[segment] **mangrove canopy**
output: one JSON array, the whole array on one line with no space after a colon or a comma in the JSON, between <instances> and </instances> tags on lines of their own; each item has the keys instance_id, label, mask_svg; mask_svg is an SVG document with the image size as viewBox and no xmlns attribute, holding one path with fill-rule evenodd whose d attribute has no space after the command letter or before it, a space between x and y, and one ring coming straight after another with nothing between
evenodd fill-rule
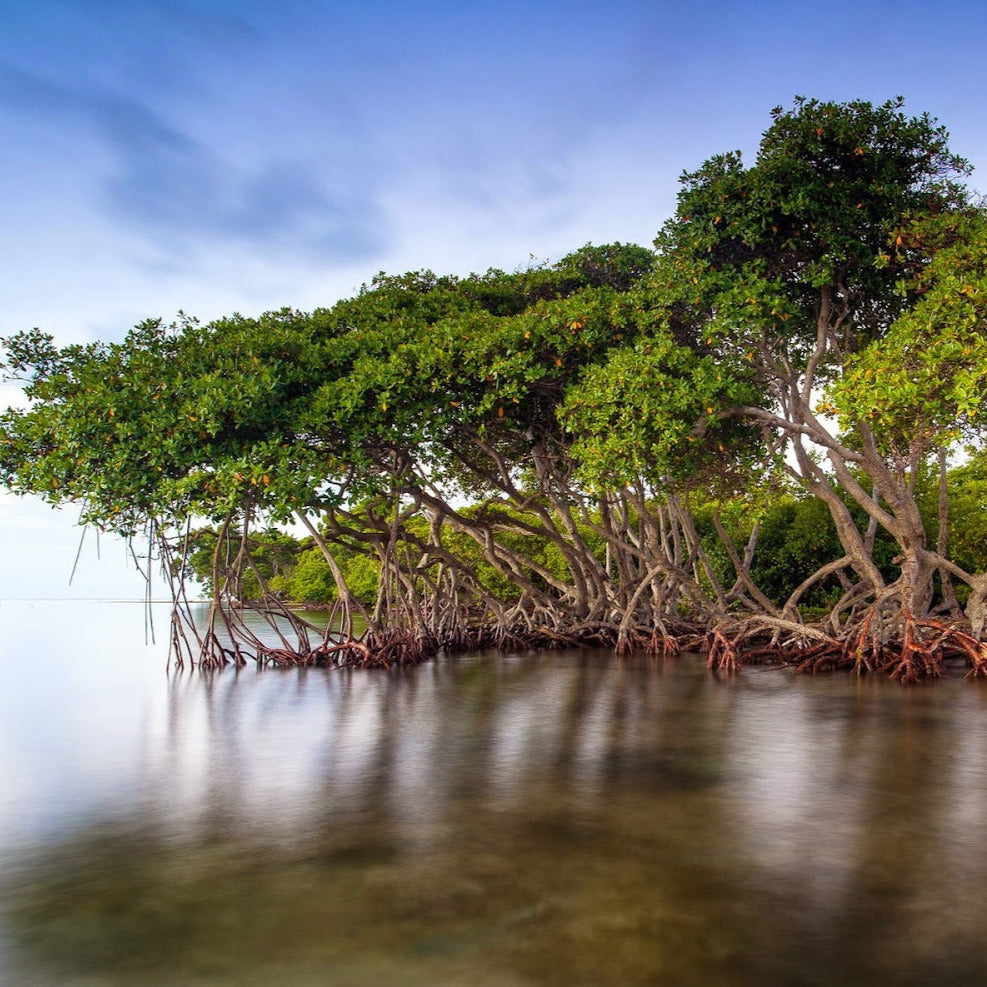
<instances>
[{"instance_id":1,"label":"mangrove canopy","mask_svg":"<svg viewBox=\"0 0 987 987\"><path fill-rule=\"evenodd\" d=\"M737 151L717 156L682 177L677 209L649 249L632 245L586 246L551 264L457 277L424 271L378 276L352 297L307 314L289 309L210 322L146 320L120 341L61 347L36 329L4 339L4 374L23 383L26 406L6 411L0 423L0 481L10 490L79 505L83 522L126 537L164 567L176 606L172 623L175 660L207 665L237 662L390 664L463 648L596 644L674 656L682 646L703 651L712 667L730 669L755 660L885 671L904 681L941 674L950 662L986 672L987 562L972 531L982 530L987 214L963 185L970 166L950 150L945 129L926 115L910 117L900 101L832 103L800 98L774 112L751 165ZM285 603L300 596L332 607L328 631L319 634ZM206 628L192 620L186 600L194 577L213 598ZM264 613L276 637L251 631L245 607ZM289 522L304 531L304 543L282 533Z\"/></svg>"}]
</instances>

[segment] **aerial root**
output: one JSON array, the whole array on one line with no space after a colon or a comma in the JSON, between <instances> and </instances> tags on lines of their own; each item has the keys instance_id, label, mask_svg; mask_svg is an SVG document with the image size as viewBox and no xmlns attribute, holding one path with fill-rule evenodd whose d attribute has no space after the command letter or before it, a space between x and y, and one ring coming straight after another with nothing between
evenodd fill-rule
<instances>
[{"instance_id":1,"label":"aerial root","mask_svg":"<svg viewBox=\"0 0 987 987\"><path fill-rule=\"evenodd\" d=\"M369 636L363 640L351 639L334 642L325 642L309 650L257 646L257 661L262 664L270 664L279 667L354 667L369 668L376 667L389 668L393 665L415 664L432 658L438 649L431 638L396 632L382 636Z\"/></svg>"},{"instance_id":2,"label":"aerial root","mask_svg":"<svg viewBox=\"0 0 987 987\"><path fill-rule=\"evenodd\" d=\"M416 665L442 652L448 655L477 650L522 651L539 648L569 648L585 645L612 648L620 658L639 652L655 658L674 659L684 650L701 652L710 671L734 673L749 665L789 667L799 674L841 671L880 674L907 685L948 674L948 663L964 663L970 676L987 677L987 646L961 627L930 617L919 619L886 604L875 603L847 633L836 639L818 629L775 618L732 620L698 634L694 625L667 627L658 620L650 626L619 627L604 621L589 623L563 631L555 627L528 623L524 627L510 622L464 622L435 629L403 627L356 637L331 638L314 647L266 646L254 639L249 651L215 638L202 642L193 665L209 670L243 666L251 656L260 664L281 667L389 668Z\"/></svg>"},{"instance_id":3,"label":"aerial root","mask_svg":"<svg viewBox=\"0 0 987 987\"><path fill-rule=\"evenodd\" d=\"M912 684L924 679L938 678L948 673L945 662L951 660L963 661L970 666L968 675L987 676L987 646L957 626L931 618L915 618L906 612L895 615L889 626L881 626L879 608L876 604L868 610L858 628L846 637L837 652L830 648L814 653L807 653L797 667L797 671L827 671L837 669L849 669L858 673L871 672L885 675L904 684Z\"/></svg>"},{"instance_id":4,"label":"aerial root","mask_svg":"<svg viewBox=\"0 0 987 987\"><path fill-rule=\"evenodd\" d=\"M647 652L653 656L668 659L674 659L679 657L682 649L679 641L674 637L663 631L656 630L651 636L647 644Z\"/></svg>"},{"instance_id":5,"label":"aerial root","mask_svg":"<svg viewBox=\"0 0 987 987\"><path fill-rule=\"evenodd\" d=\"M707 668L718 671L737 672L742 668L742 663L735 643L729 639L721 629L714 629L708 632L703 642L703 650L707 656Z\"/></svg>"},{"instance_id":6,"label":"aerial root","mask_svg":"<svg viewBox=\"0 0 987 987\"><path fill-rule=\"evenodd\" d=\"M792 663L793 655L801 649L801 644L794 642L780 643L778 628L750 621L731 634L727 628L721 627L710 630L701 641L700 650L707 656L707 667L713 670L736 672L746 665L771 665L784 666Z\"/></svg>"},{"instance_id":7,"label":"aerial root","mask_svg":"<svg viewBox=\"0 0 987 987\"><path fill-rule=\"evenodd\" d=\"M847 660L843 648L838 642L821 641L797 651L798 660L793 667L797 673L831 672L846 667Z\"/></svg>"},{"instance_id":8,"label":"aerial root","mask_svg":"<svg viewBox=\"0 0 987 987\"><path fill-rule=\"evenodd\" d=\"M663 626L655 626L650 632L643 628L621 628L617 633L615 641L612 637L607 641L599 632L591 636L605 646L612 646L619 657L626 657L636 652L643 652L653 658L677 658L682 652L682 643Z\"/></svg>"},{"instance_id":9,"label":"aerial root","mask_svg":"<svg viewBox=\"0 0 987 987\"><path fill-rule=\"evenodd\" d=\"M912 684L923 678L934 678L943 675L945 671L942 664L941 637L938 642L924 642L920 635L921 627L911 618L906 616L903 639L897 655L892 654L879 671L889 674L891 678L905 684Z\"/></svg>"},{"instance_id":10,"label":"aerial root","mask_svg":"<svg viewBox=\"0 0 987 987\"><path fill-rule=\"evenodd\" d=\"M626 628L621 628L618 634L614 649L618 657L628 657L635 651L641 648L644 644L643 636L640 632Z\"/></svg>"},{"instance_id":11,"label":"aerial root","mask_svg":"<svg viewBox=\"0 0 987 987\"><path fill-rule=\"evenodd\" d=\"M776 620L750 618L737 629L721 627L710 630L702 640L701 648L710 669L732 672L751 664L791 665L798 674L846 670L876 673L907 685L948 674L946 661L959 660L969 665L969 675L987 677L987 645L954 625L932 618L917 619L905 611L891 609L879 601L869 608L857 625L841 639L822 634L816 629L785 625Z\"/></svg>"}]
</instances>

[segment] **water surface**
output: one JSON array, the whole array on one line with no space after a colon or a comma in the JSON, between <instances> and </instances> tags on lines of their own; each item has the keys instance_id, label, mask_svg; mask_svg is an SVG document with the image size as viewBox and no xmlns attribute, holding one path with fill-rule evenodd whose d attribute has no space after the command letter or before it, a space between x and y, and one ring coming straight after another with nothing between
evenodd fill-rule
<instances>
[{"instance_id":1,"label":"water surface","mask_svg":"<svg viewBox=\"0 0 987 987\"><path fill-rule=\"evenodd\" d=\"M717 680L696 659L619 661L606 651L468 655L402 671L262 670L166 674L163 645L145 645L139 605L0 603L0 982L31 985L258 984L965 984L987 981L983 912L987 897L987 687L961 678L909 689L875 679L759 671Z\"/></svg>"}]
</instances>

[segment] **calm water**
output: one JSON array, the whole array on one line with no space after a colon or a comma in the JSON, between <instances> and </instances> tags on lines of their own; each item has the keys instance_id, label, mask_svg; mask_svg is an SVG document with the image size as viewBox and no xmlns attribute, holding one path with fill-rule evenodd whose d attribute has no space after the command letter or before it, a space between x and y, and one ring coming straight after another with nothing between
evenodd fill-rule
<instances>
[{"instance_id":1,"label":"calm water","mask_svg":"<svg viewBox=\"0 0 987 987\"><path fill-rule=\"evenodd\" d=\"M884 682L843 677L795 678L785 671L754 671L732 679L711 679L697 659L618 661L604 651L470 656L389 674L317 670L166 674L162 646L143 646L143 616L138 604L2 604L0 618L0 982L25 985L274 984L388 985L759 984L966 984L987 982L987 687L960 678L909 690Z\"/></svg>"}]
</instances>

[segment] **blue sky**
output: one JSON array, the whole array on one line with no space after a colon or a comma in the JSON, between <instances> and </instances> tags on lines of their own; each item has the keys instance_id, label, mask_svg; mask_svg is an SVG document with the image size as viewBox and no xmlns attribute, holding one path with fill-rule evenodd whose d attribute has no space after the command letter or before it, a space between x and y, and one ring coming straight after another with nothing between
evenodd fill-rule
<instances>
[{"instance_id":1,"label":"blue sky","mask_svg":"<svg viewBox=\"0 0 987 987\"><path fill-rule=\"evenodd\" d=\"M674 206L678 175L720 150L754 150L771 108L800 94L830 99L905 97L911 112L929 111L950 129L954 149L987 170L987 132L982 107L987 75L987 4L892 2L639 2L342 2L233 0L0 0L0 334L38 325L65 341L118 337L142 318L184 310L203 319L290 305L307 310L349 294L376 272L426 267L457 273L556 257L591 240L649 243ZM69 510L57 516L31 503L0 496L0 540L6 562L0 596L133 595L120 546L105 544L101 562L87 544L75 586L66 586L78 539ZM987 188L978 171L972 185Z\"/></svg>"}]
</instances>

